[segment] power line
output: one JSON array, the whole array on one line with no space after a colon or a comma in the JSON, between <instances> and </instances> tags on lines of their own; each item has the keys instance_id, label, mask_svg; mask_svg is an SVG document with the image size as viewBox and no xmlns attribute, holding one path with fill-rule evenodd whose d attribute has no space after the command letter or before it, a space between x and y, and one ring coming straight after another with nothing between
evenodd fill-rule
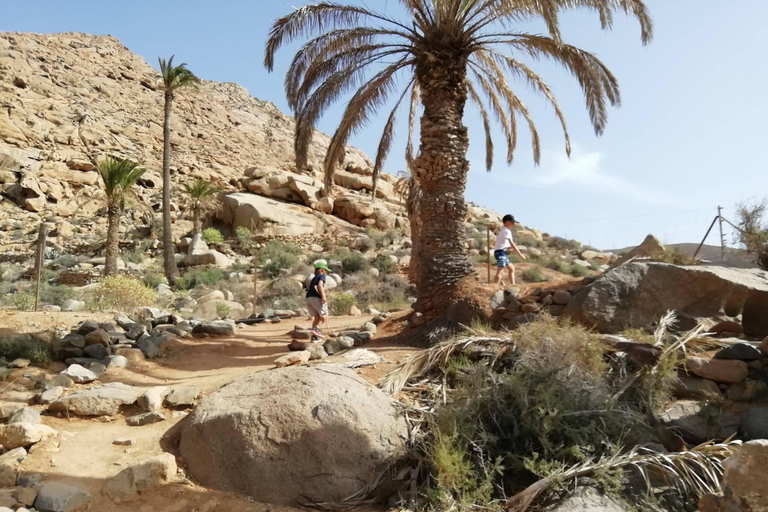
<instances>
[{"instance_id":1,"label":"power line","mask_svg":"<svg viewBox=\"0 0 768 512\"><path fill-rule=\"evenodd\" d=\"M576 221L570 221L561 223L547 224L550 226L556 226L586 223L595 222L610 221L652 217L678 215L688 213L700 213L714 210L717 208L708 208L706 209L692 210L673 212L669 212L653 214L640 215L620 217L614 217L595 219Z\"/></svg>"}]
</instances>

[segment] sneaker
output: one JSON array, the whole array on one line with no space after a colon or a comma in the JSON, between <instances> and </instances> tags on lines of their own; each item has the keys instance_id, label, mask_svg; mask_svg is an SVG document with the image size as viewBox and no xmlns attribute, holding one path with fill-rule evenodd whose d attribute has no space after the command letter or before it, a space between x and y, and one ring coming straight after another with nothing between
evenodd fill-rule
<instances>
[{"instance_id":1,"label":"sneaker","mask_svg":"<svg viewBox=\"0 0 768 512\"><path fill-rule=\"evenodd\" d=\"M312 331L312 333L314 337L323 338L324 336L322 332L319 328L313 328Z\"/></svg>"},{"instance_id":2,"label":"sneaker","mask_svg":"<svg viewBox=\"0 0 768 512\"><path fill-rule=\"evenodd\" d=\"M316 344L320 343L323 341L321 337L318 337L313 335L310 341L311 343Z\"/></svg>"}]
</instances>

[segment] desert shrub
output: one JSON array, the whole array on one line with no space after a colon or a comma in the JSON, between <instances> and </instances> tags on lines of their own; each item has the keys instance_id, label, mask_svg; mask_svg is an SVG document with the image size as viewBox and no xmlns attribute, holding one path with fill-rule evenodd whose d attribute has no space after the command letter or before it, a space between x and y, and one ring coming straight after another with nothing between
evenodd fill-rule
<instances>
[{"instance_id":1,"label":"desert shrub","mask_svg":"<svg viewBox=\"0 0 768 512\"><path fill-rule=\"evenodd\" d=\"M287 277L279 277L271 282L259 295L257 301L257 305L261 307L272 307L284 309L295 309L303 306L303 288L296 282Z\"/></svg>"},{"instance_id":2,"label":"desert shrub","mask_svg":"<svg viewBox=\"0 0 768 512\"><path fill-rule=\"evenodd\" d=\"M364 253L368 251L376 249L377 246L375 241L373 239L361 237L355 243L356 249Z\"/></svg>"},{"instance_id":3,"label":"desert shrub","mask_svg":"<svg viewBox=\"0 0 768 512\"><path fill-rule=\"evenodd\" d=\"M149 287L155 289L159 285L168 282L163 274L154 272L151 272L146 274L142 277L142 281Z\"/></svg>"},{"instance_id":4,"label":"desert shrub","mask_svg":"<svg viewBox=\"0 0 768 512\"><path fill-rule=\"evenodd\" d=\"M545 282L549 280L547 277L543 275L539 269L535 268L531 268L523 271L521 277L526 282L536 283L541 282Z\"/></svg>"},{"instance_id":5,"label":"desert shrub","mask_svg":"<svg viewBox=\"0 0 768 512\"><path fill-rule=\"evenodd\" d=\"M253 242L253 238L252 234L250 230L244 226L238 226L235 230L235 237L239 246L244 249L248 249L252 246Z\"/></svg>"},{"instance_id":6,"label":"desert shrub","mask_svg":"<svg viewBox=\"0 0 768 512\"><path fill-rule=\"evenodd\" d=\"M369 306L385 311L392 309L408 308L411 304L407 296L412 292L412 285L402 276L392 274L376 277L364 272L359 272L346 277L343 284L344 288L356 296L358 304Z\"/></svg>"},{"instance_id":7,"label":"desert shrub","mask_svg":"<svg viewBox=\"0 0 768 512\"><path fill-rule=\"evenodd\" d=\"M13 300L14 304L18 310L23 311L30 311L34 309L35 303L35 297L33 294L26 292L20 292L13 295Z\"/></svg>"},{"instance_id":8,"label":"desert shrub","mask_svg":"<svg viewBox=\"0 0 768 512\"><path fill-rule=\"evenodd\" d=\"M559 250L576 251L580 250L581 246L580 242L576 240L569 240L564 238L558 237L551 237L548 241L547 245L552 248Z\"/></svg>"},{"instance_id":9,"label":"desert shrub","mask_svg":"<svg viewBox=\"0 0 768 512\"><path fill-rule=\"evenodd\" d=\"M396 273L398 269L397 262L396 264L393 260L386 256L378 256L371 261L371 265L379 270L382 274L389 274Z\"/></svg>"},{"instance_id":10,"label":"desert shrub","mask_svg":"<svg viewBox=\"0 0 768 512\"><path fill-rule=\"evenodd\" d=\"M39 366L45 366L51 361L53 352L51 345L47 342L30 335L18 335L0 338L0 358L8 362L18 358L24 358L30 360L32 364Z\"/></svg>"},{"instance_id":11,"label":"desert shrub","mask_svg":"<svg viewBox=\"0 0 768 512\"><path fill-rule=\"evenodd\" d=\"M295 266L298 262L298 257L295 255L287 253L283 253L276 256L265 264L262 269L263 273L267 276L273 278L278 276L282 270L288 270Z\"/></svg>"},{"instance_id":12,"label":"desert shrub","mask_svg":"<svg viewBox=\"0 0 768 512\"><path fill-rule=\"evenodd\" d=\"M362 271L368 269L370 266L370 262L365 259L363 255L355 252L350 252L341 259L342 264L342 268L345 273L352 273Z\"/></svg>"},{"instance_id":13,"label":"desert shrub","mask_svg":"<svg viewBox=\"0 0 768 512\"><path fill-rule=\"evenodd\" d=\"M145 253L150 243L146 241L142 241L135 246L128 250L121 250L121 257L125 263L132 263L139 264L143 262L145 258Z\"/></svg>"},{"instance_id":14,"label":"desert shrub","mask_svg":"<svg viewBox=\"0 0 768 512\"><path fill-rule=\"evenodd\" d=\"M76 256L69 254L65 254L55 259L51 264L54 268L68 269L72 268L78 264L78 260Z\"/></svg>"},{"instance_id":15,"label":"desert shrub","mask_svg":"<svg viewBox=\"0 0 768 512\"><path fill-rule=\"evenodd\" d=\"M210 227L203 230L202 235L204 241L209 244L218 244L223 243L224 239L222 234L217 228Z\"/></svg>"},{"instance_id":16,"label":"desert shrub","mask_svg":"<svg viewBox=\"0 0 768 512\"><path fill-rule=\"evenodd\" d=\"M650 430L645 423L645 401L637 399L649 383L638 379L629 392L621 392L627 382L606 362L598 337L582 327L543 315L538 320L515 331L515 348L504 352L491 352L488 359L479 359L457 352L439 371L441 381L447 384L447 400L437 400L435 414L429 418L432 435L426 452L431 478L426 496L435 510L469 510L512 495L557 469L617 453L623 447L651 440ZM592 475L603 484L615 484L614 476Z\"/></svg>"},{"instance_id":17,"label":"desert shrub","mask_svg":"<svg viewBox=\"0 0 768 512\"><path fill-rule=\"evenodd\" d=\"M395 230L390 230L382 231L375 228L367 228L366 233L369 238L374 244L374 248L383 248L392 245L400 239L400 234Z\"/></svg>"},{"instance_id":18,"label":"desert shrub","mask_svg":"<svg viewBox=\"0 0 768 512\"><path fill-rule=\"evenodd\" d=\"M515 238L515 244L522 245L528 247L536 247L534 248L542 247L546 247L547 245L545 242L529 236L520 236Z\"/></svg>"},{"instance_id":19,"label":"desert shrub","mask_svg":"<svg viewBox=\"0 0 768 512\"><path fill-rule=\"evenodd\" d=\"M570 274L575 277L584 277L589 275L589 269L581 265L577 264L572 264L570 270Z\"/></svg>"},{"instance_id":20,"label":"desert shrub","mask_svg":"<svg viewBox=\"0 0 768 512\"><path fill-rule=\"evenodd\" d=\"M131 311L138 307L151 305L155 303L157 296L154 290L153 290L137 279L121 276L110 276L102 279L99 283L94 293L92 307L101 310L107 310L116 309L124 311Z\"/></svg>"},{"instance_id":21,"label":"desert shrub","mask_svg":"<svg viewBox=\"0 0 768 512\"><path fill-rule=\"evenodd\" d=\"M299 260L300 249L292 244L277 240L271 240L261 249L257 255L257 260L259 264L263 266L262 270L266 276L273 278L278 276L281 270L290 269L296 266Z\"/></svg>"},{"instance_id":22,"label":"desert shrub","mask_svg":"<svg viewBox=\"0 0 768 512\"><path fill-rule=\"evenodd\" d=\"M21 265L14 263L4 264L0 265L0 280L7 282L14 282L19 280L25 272L25 268Z\"/></svg>"},{"instance_id":23,"label":"desert shrub","mask_svg":"<svg viewBox=\"0 0 768 512\"><path fill-rule=\"evenodd\" d=\"M183 290L190 290L200 286L213 286L228 278L228 274L226 270L214 268L206 269L194 268L188 271L176 281L177 287Z\"/></svg>"},{"instance_id":24,"label":"desert shrub","mask_svg":"<svg viewBox=\"0 0 768 512\"><path fill-rule=\"evenodd\" d=\"M45 282L41 283L40 294L40 300L41 304L45 304L62 306L65 301L76 298L76 292L71 286L49 284Z\"/></svg>"},{"instance_id":25,"label":"desert shrub","mask_svg":"<svg viewBox=\"0 0 768 512\"><path fill-rule=\"evenodd\" d=\"M223 319L229 316L231 312L232 311L230 306L224 302L218 302L216 305L216 312L219 317Z\"/></svg>"},{"instance_id":26,"label":"desert shrub","mask_svg":"<svg viewBox=\"0 0 768 512\"><path fill-rule=\"evenodd\" d=\"M698 260L694 258L679 248L678 247L674 247L666 250L660 255L653 258L653 260L678 265L693 265L698 263Z\"/></svg>"},{"instance_id":27,"label":"desert shrub","mask_svg":"<svg viewBox=\"0 0 768 512\"><path fill-rule=\"evenodd\" d=\"M249 273L253 267L253 263L249 261L238 260L238 261L230 266L229 271L232 272L236 272Z\"/></svg>"},{"instance_id":28,"label":"desert shrub","mask_svg":"<svg viewBox=\"0 0 768 512\"><path fill-rule=\"evenodd\" d=\"M335 293L328 298L328 308L331 315L349 315L350 311L350 308L358 303L358 299L354 294L347 292Z\"/></svg>"}]
</instances>

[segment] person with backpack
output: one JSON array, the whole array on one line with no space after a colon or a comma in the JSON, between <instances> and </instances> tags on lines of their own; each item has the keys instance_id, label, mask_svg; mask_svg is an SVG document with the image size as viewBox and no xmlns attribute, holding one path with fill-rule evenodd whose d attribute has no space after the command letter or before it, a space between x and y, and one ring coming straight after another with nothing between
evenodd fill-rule
<instances>
[{"instance_id":1,"label":"person with backpack","mask_svg":"<svg viewBox=\"0 0 768 512\"><path fill-rule=\"evenodd\" d=\"M321 342L324 336L321 327L327 320L328 311L327 308L327 298L324 287L329 269L325 260L319 260L314 263L315 273L309 285L306 296L306 305L310 315L313 317L312 330L312 342L317 343Z\"/></svg>"}]
</instances>

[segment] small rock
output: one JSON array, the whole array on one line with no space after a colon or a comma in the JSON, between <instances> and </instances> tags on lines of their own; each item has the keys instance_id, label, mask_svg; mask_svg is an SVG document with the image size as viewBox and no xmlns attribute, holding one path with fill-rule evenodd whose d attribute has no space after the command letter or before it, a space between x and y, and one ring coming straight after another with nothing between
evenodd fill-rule
<instances>
[{"instance_id":1,"label":"small rock","mask_svg":"<svg viewBox=\"0 0 768 512\"><path fill-rule=\"evenodd\" d=\"M9 363L8 366L11 368L25 368L29 366L30 364L30 360L22 358L17 358Z\"/></svg>"},{"instance_id":2,"label":"small rock","mask_svg":"<svg viewBox=\"0 0 768 512\"><path fill-rule=\"evenodd\" d=\"M6 425L0 425L0 444L7 449L29 446L49 437L55 436L58 433L53 429L47 426L41 424L21 423L15 423Z\"/></svg>"},{"instance_id":3,"label":"small rock","mask_svg":"<svg viewBox=\"0 0 768 512\"><path fill-rule=\"evenodd\" d=\"M32 506L34 503L38 493L36 489L32 488L25 487L21 487L13 491L12 496L15 500L23 505L28 506Z\"/></svg>"},{"instance_id":4,"label":"small rock","mask_svg":"<svg viewBox=\"0 0 768 512\"><path fill-rule=\"evenodd\" d=\"M307 347L306 351L310 353L310 360L318 360L323 359L329 357L322 345L318 344L311 344Z\"/></svg>"},{"instance_id":5,"label":"small rock","mask_svg":"<svg viewBox=\"0 0 768 512\"><path fill-rule=\"evenodd\" d=\"M98 329L99 327L97 322L90 321L86 321L81 324L75 332L77 334L84 336Z\"/></svg>"},{"instance_id":6,"label":"small rock","mask_svg":"<svg viewBox=\"0 0 768 512\"><path fill-rule=\"evenodd\" d=\"M201 391L197 387L191 386L187 386L185 387L178 387L172 388L169 394L165 398L165 403L172 408L181 407L193 406Z\"/></svg>"},{"instance_id":7,"label":"small rock","mask_svg":"<svg viewBox=\"0 0 768 512\"><path fill-rule=\"evenodd\" d=\"M567 305L571 298L571 294L567 291L563 290L559 290L554 292L552 296L552 300L555 305Z\"/></svg>"},{"instance_id":8,"label":"small rock","mask_svg":"<svg viewBox=\"0 0 768 512\"><path fill-rule=\"evenodd\" d=\"M217 321L205 322L197 325L193 328L192 333L195 334L222 335L234 334L235 330L235 323L227 320L215 320Z\"/></svg>"},{"instance_id":9,"label":"small rock","mask_svg":"<svg viewBox=\"0 0 768 512\"><path fill-rule=\"evenodd\" d=\"M42 476L39 474L28 474L24 475L19 475L18 478L17 485L21 487L34 487L38 485L42 482Z\"/></svg>"},{"instance_id":10,"label":"small rock","mask_svg":"<svg viewBox=\"0 0 768 512\"><path fill-rule=\"evenodd\" d=\"M130 405L136 402L139 392L136 388L119 382L114 382L69 394L49 404L49 410L56 412L68 411L80 416L100 416L117 414L123 405Z\"/></svg>"},{"instance_id":11,"label":"small rock","mask_svg":"<svg viewBox=\"0 0 768 512\"><path fill-rule=\"evenodd\" d=\"M751 345L744 343L740 343L726 347L720 350L715 354L714 358L718 359L729 360L754 361L759 360L763 357L761 350Z\"/></svg>"},{"instance_id":12,"label":"small rock","mask_svg":"<svg viewBox=\"0 0 768 512\"><path fill-rule=\"evenodd\" d=\"M71 388L74 384L74 381L68 376L60 373L52 378L52 379L46 382L44 388L48 390L58 387L61 387L65 389Z\"/></svg>"},{"instance_id":13,"label":"small rock","mask_svg":"<svg viewBox=\"0 0 768 512\"><path fill-rule=\"evenodd\" d=\"M162 409L164 400L166 396L171 390L165 386L156 386L148 389L142 395L138 397L137 402L139 406L146 411L157 411Z\"/></svg>"},{"instance_id":14,"label":"small rock","mask_svg":"<svg viewBox=\"0 0 768 512\"><path fill-rule=\"evenodd\" d=\"M0 403L0 419L6 419L14 412L22 408L23 405L17 403Z\"/></svg>"},{"instance_id":15,"label":"small rock","mask_svg":"<svg viewBox=\"0 0 768 512\"><path fill-rule=\"evenodd\" d=\"M377 331L377 326L372 322L367 322L362 326L361 331L364 332L369 332L373 335L375 335Z\"/></svg>"},{"instance_id":16,"label":"small rock","mask_svg":"<svg viewBox=\"0 0 768 512\"><path fill-rule=\"evenodd\" d=\"M4 488L8 488L16 486L17 482L17 472L11 464L5 463L7 464L0 464L0 487Z\"/></svg>"},{"instance_id":17,"label":"small rock","mask_svg":"<svg viewBox=\"0 0 768 512\"><path fill-rule=\"evenodd\" d=\"M695 400L682 400L673 403L660 417L661 421L668 427L674 430L687 442L698 444L713 439L722 440L736 433L740 421L734 416L724 413L713 407L705 407L699 402Z\"/></svg>"},{"instance_id":18,"label":"small rock","mask_svg":"<svg viewBox=\"0 0 768 512\"><path fill-rule=\"evenodd\" d=\"M34 507L40 512L69 512L78 510L85 507L90 503L91 497L89 493L81 489L65 484L57 482L46 482L40 486L37 496L34 503Z\"/></svg>"},{"instance_id":19,"label":"small rock","mask_svg":"<svg viewBox=\"0 0 768 512\"><path fill-rule=\"evenodd\" d=\"M41 420L40 414L36 410L26 407L25 407L16 411L9 417L7 422L8 424L17 423L22 423L39 424Z\"/></svg>"},{"instance_id":20,"label":"small rock","mask_svg":"<svg viewBox=\"0 0 768 512\"><path fill-rule=\"evenodd\" d=\"M362 313L358 307L353 305L350 308L349 314L352 316L360 316Z\"/></svg>"},{"instance_id":21,"label":"small rock","mask_svg":"<svg viewBox=\"0 0 768 512\"><path fill-rule=\"evenodd\" d=\"M148 424L164 421L167 419L163 413L159 411L153 411L132 416L127 419L126 422L129 426L142 426Z\"/></svg>"},{"instance_id":22,"label":"small rock","mask_svg":"<svg viewBox=\"0 0 768 512\"><path fill-rule=\"evenodd\" d=\"M103 491L107 496L117 503L125 501L139 493L149 491L169 482L176 478L177 467L174 455L164 453L140 464L125 469L107 481Z\"/></svg>"},{"instance_id":23,"label":"small rock","mask_svg":"<svg viewBox=\"0 0 768 512\"><path fill-rule=\"evenodd\" d=\"M135 440L131 438L118 438L113 441L114 446L115 445L122 446L130 446L134 444Z\"/></svg>"},{"instance_id":24,"label":"small rock","mask_svg":"<svg viewBox=\"0 0 768 512\"><path fill-rule=\"evenodd\" d=\"M280 357L275 360L275 367L279 368L289 366L301 364L305 363L309 361L311 356L310 352L306 351L298 351Z\"/></svg>"},{"instance_id":25,"label":"small rock","mask_svg":"<svg viewBox=\"0 0 768 512\"><path fill-rule=\"evenodd\" d=\"M87 369L80 365L76 364L72 364L65 370L60 373L70 378L73 382L81 384L91 382L97 379L98 375L90 370Z\"/></svg>"},{"instance_id":26,"label":"small rock","mask_svg":"<svg viewBox=\"0 0 768 512\"><path fill-rule=\"evenodd\" d=\"M490 300L490 304L492 309L496 309L503 306L501 305L506 302L505 293L503 290L497 290L492 296Z\"/></svg>"},{"instance_id":27,"label":"small rock","mask_svg":"<svg viewBox=\"0 0 768 512\"><path fill-rule=\"evenodd\" d=\"M23 447L19 447L8 451L0 456L0 464L8 464L12 465L23 461L27 457L28 453ZM0 487L5 487L3 486L0 485Z\"/></svg>"},{"instance_id":28,"label":"small rock","mask_svg":"<svg viewBox=\"0 0 768 512\"><path fill-rule=\"evenodd\" d=\"M86 355L91 358L100 360L104 359L109 355L105 345L97 344L87 345L83 350Z\"/></svg>"},{"instance_id":29,"label":"small rock","mask_svg":"<svg viewBox=\"0 0 768 512\"><path fill-rule=\"evenodd\" d=\"M330 339L326 341L323 347L328 355L332 355L341 351L342 349L339 343L337 338L335 339Z\"/></svg>"},{"instance_id":30,"label":"small rock","mask_svg":"<svg viewBox=\"0 0 768 512\"><path fill-rule=\"evenodd\" d=\"M726 397L730 400L736 402L746 402L761 401L768 398L768 386L761 380L752 380L748 379L739 383L729 386L726 392Z\"/></svg>"},{"instance_id":31,"label":"small rock","mask_svg":"<svg viewBox=\"0 0 768 512\"><path fill-rule=\"evenodd\" d=\"M133 348L121 348L116 350L116 355L124 357L131 363L139 363L146 360L141 350Z\"/></svg>"},{"instance_id":32,"label":"small rock","mask_svg":"<svg viewBox=\"0 0 768 512\"><path fill-rule=\"evenodd\" d=\"M355 340L351 337L347 336L339 336L336 340L341 350L342 349L349 349L353 348L355 344Z\"/></svg>"},{"instance_id":33,"label":"small rock","mask_svg":"<svg viewBox=\"0 0 768 512\"><path fill-rule=\"evenodd\" d=\"M65 388L61 386L57 386L49 389L45 391L39 395L38 400L41 404L49 404L61 397L65 393Z\"/></svg>"},{"instance_id":34,"label":"small rock","mask_svg":"<svg viewBox=\"0 0 768 512\"><path fill-rule=\"evenodd\" d=\"M86 341L85 343L85 338L83 335L75 333L70 333L62 338L61 343L65 346L69 346L77 348L81 348L85 347Z\"/></svg>"},{"instance_id":35,"label":"small rock","mask_svg":"<svg viewBox=\"0 0 768 512\"><path fill-rule=\"evenodd\" d=\"M768 439L768 407L756 407L747 411L742 415L739 429L745 440L764 439Z\"/></svg>"},{"instance_id":36,"label":"small rock","mask_svg":"<svg viewBox=\"0 0 768 512\"><path fill-rule=\"evenodd\" d=\"M745 362L736 360L716 359L709 360L697 357L688 357L685 363L687 369L691 372L700 377L721 383L734 384L742 381L748 377L748 367Z\"/></svg>"},{"instance_id":37,"label":"small rock","mask_svg":"<svg viewBox=\"0 0 768 512\"><path fill-rule=\"evenodd\" d=\"M86 346L88 345L101 344L105 346L109 345L110 338L109 333L103 329L99 328L85 335L85 340Z\"/></svg>"},{"instance_id":38,"label":"small rock","mask_svg":"<svg viewBox=\"0 0 768 512\"><path fill-rule=\"evenodd\" d=\"M128 359L121 355L108 355L105 359L105 361L107 368L124 368L128 367L129 363Z\"/></svg>"},{"instance_id":39,"label":"small rock","mask_svg":"<svg viewBox=\"0 0 768 512\"><path fill-rule=\"evenodd\" d=\"M681 398L702 398L707 396L708 394L717 396L722 395L718 386L714 381L683 375L679 375L677 380L673 384L673 391L676 397Z\"/></svg>"}]
</instances>

